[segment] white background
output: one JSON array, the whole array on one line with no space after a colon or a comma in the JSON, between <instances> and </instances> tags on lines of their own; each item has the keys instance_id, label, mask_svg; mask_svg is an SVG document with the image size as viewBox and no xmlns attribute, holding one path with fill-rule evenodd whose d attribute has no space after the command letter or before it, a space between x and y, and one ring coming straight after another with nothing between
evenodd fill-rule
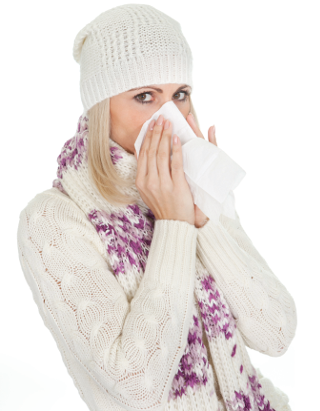
<instances>
[{"instance_id":1,"label":"white background","mask_svg":"<svg viewBox=\"0 0 320 411\"><path fill-rule=\"evenodd\" d=\"M316 410L319 376L319 318L317 302L319 298L319 178L320 62L319 58L320 16L318 1L204 1L193 2L171 1L147 2L180 22L184 34L193 52L194 66L194 85L193 100L205 138L210 125L215 124L218 145L248 173L235 192L237 209L243 226L258 250L295 299L298 316L298 325L295 338L284 356L273 358L248 349L253 364L289 396L292 410ZM51 187L57 168L57 157L65 141L73 136L82 110L79 88L79 66L72 58L73 40L80 29L103 11L124 3L109 1L58 0L51 2L29 0L2 3L1 20L1 140L2 214L1 258L2 266L1 295L0 408L4 411L84 411L88 409L80 397L62 361L60 353L50 333L43 324L20 266L16 242L16 234L20 212L36 194Z\"/></svg>"}]
</instances>

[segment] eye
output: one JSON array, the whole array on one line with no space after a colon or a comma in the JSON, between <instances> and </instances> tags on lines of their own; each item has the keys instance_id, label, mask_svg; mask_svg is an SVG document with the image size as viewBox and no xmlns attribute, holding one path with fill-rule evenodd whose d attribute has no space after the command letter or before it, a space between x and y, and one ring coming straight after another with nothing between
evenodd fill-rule
<instances>
[{"instance_id":1,"label":"eye","mask_svg":"<svg viewBox=\"0 0 320 411\"><path fill-rule=\"evenodd\" d=\"M149 99L151 100L146 100L144 97L149 95L150 97L152 96L152 92L146 92L139 94L134 97L138 102L143 104L145 103L149 103L153 100ZM140 98L141 96L141 100Z\"/></svg>"},{"instance_id":2,"label":"eye","mask_svg":"<svg viewBox=\"0 0 320 411\"><path fill-rule=\"evenodd\" d=\"M151 98L153 94L153 92L144 92L134 96L134 99L141 104L152 103L152 99ZM185 90L183 91L181 91L174 94L174 97L179 95L184 94L184 98L173 98L176 100L180 102L185 102L190 94L190 92ZM150 99L145 98L149 95Z\"/></svg>"},{"instance_id":3,"label":"eye","mask_svg":"<svg viewBox=\"0 0 320 411\"><path fill-rule=\"evenodd\" d=\"M173 96L176 96L180 94L184 94L184 98L180 99L176 99L179 101L182 101L183 102L187 100L187 99L190 94L188 91L181 91L177 93Z\"/></svg>"}]
</instances>

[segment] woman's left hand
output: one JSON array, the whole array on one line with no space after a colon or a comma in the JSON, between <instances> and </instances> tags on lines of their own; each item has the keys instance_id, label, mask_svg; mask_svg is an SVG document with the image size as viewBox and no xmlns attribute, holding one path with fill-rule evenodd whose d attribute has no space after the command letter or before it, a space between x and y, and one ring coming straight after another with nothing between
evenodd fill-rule
<instances>
[{"instance_id":1,"label":"woman's left hand","mask_svg":"<svg viewBox=\"0 0 320 411\"><path fill-rule=\"evenodd\" d=\"M196 204L194 204L195 222L196 229L201 227L208 221L208 217L202 212ZM204 139L204 137L199 129L196 124L194 118L191 113L189 114L186 119L188 123L194 132L197 136ZM217 146L215 131L215 127L214 125L209 128L208 133L208 141L216 145Z\"/></svg>"}]
</instances>

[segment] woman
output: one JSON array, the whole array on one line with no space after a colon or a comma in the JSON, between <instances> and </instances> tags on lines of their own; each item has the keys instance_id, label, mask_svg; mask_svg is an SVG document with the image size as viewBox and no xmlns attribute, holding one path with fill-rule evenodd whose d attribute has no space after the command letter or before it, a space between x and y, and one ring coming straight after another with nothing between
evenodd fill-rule
<instances>
[{"instance_id":1,"label":"woman","mask_svg":"<svg viewBox=\"0 0 320 411\"><path fill-rule=\"evenodd\" d=\"M170 164L171 125L161 115L148 131L137 160L134 143L144 122L166 102L173 100L197 135L202 138L191 101L192 81L192 58L190 49L176 21L149 5L132 4L116 7L101 14L78 33L74 43L74 57L81 67L80 88L84 111L79 119L75 136L66 142L58 158L58 172L52 188L35 196L21 212L18 233L19 256L22 268L45 324L50 330L60 350L65 364L81 396L91 411L122 410L257 410L290 411L287 395L278 389L251 364L246 346L273 357L280 356L286 352L295 334L297 320L294 300L255 248L241 226L238 215L233 219L222 214L216 225L195 206L183 171L181 143L177 137ZM210 143L216 144L213 127L208 134Z\"/></svg>"}]
</instances>

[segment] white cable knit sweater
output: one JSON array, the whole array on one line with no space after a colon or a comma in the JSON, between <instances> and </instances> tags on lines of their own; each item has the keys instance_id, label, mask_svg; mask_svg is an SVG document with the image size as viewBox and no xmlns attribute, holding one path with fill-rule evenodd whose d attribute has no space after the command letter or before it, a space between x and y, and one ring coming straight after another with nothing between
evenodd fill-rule
<instances>
[{"instance_id":1,"label":"white cable knit sweater","mask_svg":"<svg viewBox=\"0 0 320 411\"><path fill-rule=\"evenodd\" d=\"M80 118L75 136L66 142L59 158L58 176L53 187L35 196L21 212L18 230L18 247L21 266L43 320L55 339L65 364L81 396L91 411L149 410L272 411L291 411L287 396L251 365L246 346L270 356L280 356L286 352L295 334L297 320L294 300L255 248L241 226L237 212L235 221L221 214L218 226L209 221L200 230L186 222L173 220L156 220L141 198L135 186L129 191L138 195L137 203L126 207L113 207L99 193L89 179L86 153L89 122L85 112ZM110 138L110 152L116 169L122 176L135 175L137 162L135 158Z\"/></svg>"}]
</instances>

